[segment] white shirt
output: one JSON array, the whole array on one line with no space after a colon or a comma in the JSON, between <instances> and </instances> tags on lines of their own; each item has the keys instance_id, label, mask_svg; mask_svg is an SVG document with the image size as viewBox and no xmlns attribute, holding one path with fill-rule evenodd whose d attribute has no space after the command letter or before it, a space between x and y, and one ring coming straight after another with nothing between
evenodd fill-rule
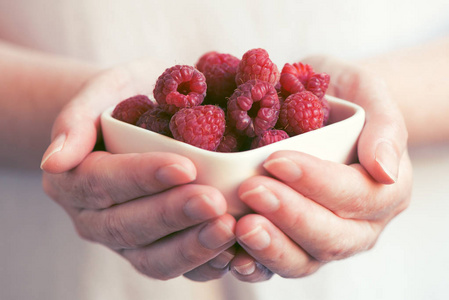
<instances>
[{"instance_id":1,"label":"white shirt","mask_svg":"<svg viewBox=\"0 0 449 300\"><path fill-rule=\"evenodd\" d=\"M449 299L447 269L449 265L449 228L445 221L449 205L446 199L449 192L444 181L449 164L448 147L417 150L411 154L415 165L415 181L413 201L409 209L390 223L373 250L345 260L329 264L310 277L299 279L283 279L276 276L268 282L252 284L238 282L229 275L221 280L204 283L195 283L183 278L162 282L149 279L137 273L130 264L105 247L83 241L77 236L67 215L42 192L39 170L27 173L0 169L0 235L3 239L0 248L0 299L86 300L143 299L377 299ZM0 0L0 37L30 47L85 59L108 66L146 56L157 56L169 66L177 63L192 64L206 51L215 50L240 56L247 50L257 47L266 48L275 63L295 62L310 54L324 53L346 58L363 57L418 43L449 32L449 1L441 0L413 3L397 0L361 1L354 0L328 1L206 1L193 0L189 1L67 0Z\"/></svg>"}]
</instances>

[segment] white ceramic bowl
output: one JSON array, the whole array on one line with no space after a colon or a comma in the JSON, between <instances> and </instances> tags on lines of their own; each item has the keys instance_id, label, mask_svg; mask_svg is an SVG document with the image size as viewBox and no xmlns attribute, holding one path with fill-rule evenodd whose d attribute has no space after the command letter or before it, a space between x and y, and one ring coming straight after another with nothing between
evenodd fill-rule
<instances>
[{"instance_id":1,"label":"white ceramic bowl","mask_svg":"<svg viewBox=\"0 0 449 300\"><path fill-rule=\"evenodd\" d=\"M222 192L228 201L228 212L236 217L249 211L247 207L238 199L237 190L240 183L251 176L265 173L261 166L264 160L272 153L279 150L294 150L304 152L326 160L347 164L355 161L357 140L365 122L365 112L361 107L350 102L326 95L331 107L329 124L322 128L293 137L262 147L248 151L232 153L221 153L204 150L145 129L122 122L111 117L114 107L109 108L101 116L102 131L106 148L109 152L114 153L173 152L188 157L197 167L197 175L196 183L214 186Z\"/></svg>"}]
</instances>

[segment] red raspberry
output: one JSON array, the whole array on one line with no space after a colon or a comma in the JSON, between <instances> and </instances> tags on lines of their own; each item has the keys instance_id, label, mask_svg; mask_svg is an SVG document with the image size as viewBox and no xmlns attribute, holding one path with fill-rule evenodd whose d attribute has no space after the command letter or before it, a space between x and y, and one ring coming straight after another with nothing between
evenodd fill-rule
<instances>
[{"instance_id":1,"label":"red raspberry","mask_svg":"<svg viewBox=\"0 0 449 300\"><path fill-rule=\"evenodd\" d=\"M195 68L191 66L183 65L177 65L165 70L161 76L157 80L153 93L156 100L161 106L165 110L170 113L174 113L182 108L200 105L203 101L206 94L207 85L204 75Z\"/></svg>"},{"instance_id":2,"label":"red raspberry","mask_svg":"<svg viewBox=\"0 0 449 300\"><path fill-rule=\"evenodd\" d=\"M229 125L236 129L239 132L251 137L258 135L265 131L273 128L277 121L279 114L280 104L276 89L269 83L265 81L251 80L239 86L228 100L227 111Z\"/></svg>"},{"instance_id":3,"label":"red raspberry","mask_svg":"<svg viewBox=\"0 0 449 300\"><path fill-rule=\"evenodd\" d=\"M284 102L280 110L279 121L283 129L291 136L299 134L320 128L323 126L323 111L321 102L316 95L308 91L303 91L305 92L296 93L289 96Z\"/></svg>"},{"instance_id":4,"label":"red raspberry","mask_svg":"<svg viewBox=\"0 0 449 300\"><path fill-rule=\"evenodd\" d=\"M266 81L274 85L279 81L280 73L276 65L270 59L268 54L266 50L260 48L256 48L248 51L244 54L239 64L235 80L236 80L237 85L247 82L247 81L257 79L257 80Z\"/></svg>"},{"instance_id":5,"label":"red raspberry","mask_svg":"<svg viewBox=\"0 0 449 300\"><path fill-rule=\"evenodd\" d=\"M314 74L314 70L310 65L299 62L300 63L294 63L292 64L286 63L283 68L280 75L281 93L285 98L292 94L304 91L307 83L310 77Z\"/></svg>"},{"instance_id":6,"label":"red raspberry","mask_svg":"<svg viewBox=\"0 0 449 300\"><path fill-rule=\"evenodd\" d=\"M119 120L130 124L135 125L140 116L149 109L150 109L157 105L151 101L146 95L136 95L126 99L120 102L114 109L112 113L112 117Z\"/></svg>"},{"instance_id":7,"label":"red raspberry","mask_svg":"<svg viewBox=\"0 0 449 300\"><path fill-rule=\"evenodd\" d=\"M283 130L272 129L264 132L260 135L254 139L251 145L251 149L259 148L260 147L274 143L285 139L289 138L289 135Z\"/></svg>"},{"instance_id":8,"label":"red raspberry","mask_svg":"<svg viewBox=\"0 0 449 300\"><path fill-rule=\"evenodd\" d=\"M223 137L216 151L218 152L222 152L227 153L240 151L239 150L242 144L242 137L232 130L229 129L227 126Z\"/></svg>"},{"instance_id":9,"label":"red raspberry","mask_svg":"<svg viewBox=\"0 0 449 300\"><path fill-rule=\"evenodd\" d=\"M171 132L169 128L169 123L172 115L168 113L159 106L155 106L155 107L146 111L139 119L136 124L138 126L151 131L168 136L171 136Z\"/></svg>"},{"instance_id":10,"label":"red raspberry","mask_svg":"<svg viewBox=\"0 0 449 300\"><path fill-rule=\"evenodd\" d=\"M211 52L207 52L201 56L195 66L201 73L204 69L204 65L205 67L207 60L211 57L215 56L219 53L215 51L209 51Z\"/></svg>"},{"instance_id":11,"label":"red raspberry","mask_svg":"<svg viewBox=\"0 0 449 300\"><path fill-rule=\"evenodd\" d=\"M235 78L238 65L240 60L233 55L215 52L209 52L200 57L200 58L196 65L198 70L203 73L206 79L207 87L207 93L203 104L215 104L225 108L227 99L233 92L236 88Z\"/></svg>"},{"instance_id":12,"label":"red raspberry","mask_svg":"<svg viewBox=\"0 0 449 300\"><path fill-rule=\"evenodd\" d=\"M216 150L223 136L225 129L225 116L224 112L220 107L212 105L203 105L190 108L184 108L175 113L170 122L169 126L174 138L178 140L203 149L214 151Z\"/></svg>"},{"instance_id":13,"label":"red raspberry","mask_svg":"<svg viewBox=\"0 0 449 300\"><path fill-rule=\"evenodd\" d=\"M319 99L323 98L328 88L330 80L330 76L328 74L324 73L318 73L312 75L307 82L306 86L306 90L307 90L315 94Z\"/></svg>"}]
</instances>

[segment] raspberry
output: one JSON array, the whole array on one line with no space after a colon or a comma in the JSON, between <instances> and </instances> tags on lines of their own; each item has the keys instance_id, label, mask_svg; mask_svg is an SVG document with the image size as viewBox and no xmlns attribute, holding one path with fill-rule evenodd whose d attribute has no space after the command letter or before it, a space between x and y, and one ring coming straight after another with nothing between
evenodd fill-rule
<instances>
[{"instance_id":1,"label":"raspberry","mask_svg":"<svg viewBox=\"0 0 449 300\"><path fill-rule=\"evenodd\" d=\"M164 110L170 113L174 113L182 108L200 105L203 101L206 94L207 85L204 75L192 66L182 65L176 65L164 71L157 80L155 87L153 91L154 97Z\"/></svg>"},{"instance_id":2,"label":"raspberry","mask_svg":"<svg viewBox=\"0 0 449 300\"><path fill-rule=\"evenodd\" d=\"M178 140L203 149L214 151L216 150L223 136L225 129L225 116L224 112L220 107L212 105L202 105L196 107L180 109L171 119L169 126L174 138Z\"/></svg>"},{"instance_id":3,"label":"raspberry","mask_svg":"<svg viewBox=\"0 0 449 300\"><path fill-rule=\"evenodd\" d=\"M203 104L215 104L225 108L227 99L233 92L237 86L236 87L235 79L237 68L240 60L233 55L215 52L209 52L200 57L200 58L196 65L198 70L203 73L206 79L207 87L207 93Z\"/></svg>"},{"instance_id":4,"label":"raspberry","mask_svg":"<svg viewBox=\"0 0 449 300\"><path fill-rule=\"evenodd\" d=\"M151 101L146 95L135 95L120 102L114 109L112 113L112 117L119 120L130 124L135 125L140 116L149 109L153 108L156 104Z\"/></svg>"},{"instance_id":5,"label":"raspberry","mask_svg":"<svg viewBox=\"0 0 449 300\"><path fill-rule=\"evenodd\" d=\"M299 62L300 63L294 63L292 64L286 63L283 68L280 75L281 93L285 98L292 94L304 91L307 83L310 77L314 74L314 70L310 65Z\"/></svg>"},{"instance_id":6,"label":"raspberry","mask_svg":"<svg viewBox=\"0 0 449 300\"><path fill-rule=\"evenodd\" d=\"M232 152L236 152L240 149L242 142L242 137L232 130L230 130L228 126L225 131L224 135L216 151L219 152L229 153Z\"/></svg>"},{"instance_id":7,"label":"raspberry","mask_svg":"<svg viewBox=\"0 0 449 300\"><path fill-rule=\"evenodd\" d=\"M171 136L171 132L169 128L169 123L172 115L168 113L159 106L155 106L155 107L146 111L139 119L136 124L138 126L142 128L168 136Z\"/></svg>"},{"instance_id":8,"label":"raspberry","mask_svg":"<svg viewBox=\"0 0 449 300\"><path fill-rule=\"evenodd\" d=\"M204 68L204 67L206 63L209 58L209 57L213 57L217 55L219 53L215 51L209 51L211 52L207 52L201 56L195 66L200 72L203 72Z\"/></svg>"},{"instance_id":9,"label":"raspberry","mask_svg":"<svg viewBox=\"0 0 449 300\"><path fill-rule=\"evenodd\" d=\"M278 96L275 87L266 81L251 80L239 86L228 100L227 111L229 125L236 129L239 132L251 137L258 135L265 131L273 128L277 121L279 114L280 105Z\"/></svg>"},{"instance_id":10,"label":"raspberry","mask_svg":"<svg viewBox=\"0 0 449 300\"><path fill-rule=\"evenodd\" d=\"M289 96L284 102L280 110L279 119L280 124L285 131L291 136L299 134L320 128L323 126L323 111L321 102L316 95L308 91L303 91L305 92L296 93Z\"/></svg>"},{"instance_id":11,"label":"raspberry","mask_svg":"<svg viewBox=\"0 0 449 300\"><path fill-rule=\"evenodd\" d=\"M330 80L330 76L328 74L324 73L316 73L318 74L313 74L308 80L306 86L306 90L307 90L315 94L319 99L323 98L328 88Z\"/></svg>"},{"instance_id":12,"label":"raspberry","mask_svg":"<svg viewBox=\"0 0 449 300\"><path fill-rule=\"evenodd\" d=\"M283 130L271 129L273 130L268 130L264 132L260 135L254 139L251 145L251 149L253 149L257 148L277 142L285 139L289 138L289 135Z\"/></svg>"},{"instance_id":13,"label":"raspberry","mask_svg":"<svg viewBox=\"0 0 449 300\"><path fill-rule=\"evenodd\" d=\"M244 54L239 64L235 80L238 86L239 85L248 81L256 79L258 80L266 81L274 85L279 81L280 73L276 65L270 59L268 54L266 50L260 48L256 48L248 51Z\"/></svg>"}]
</instances>

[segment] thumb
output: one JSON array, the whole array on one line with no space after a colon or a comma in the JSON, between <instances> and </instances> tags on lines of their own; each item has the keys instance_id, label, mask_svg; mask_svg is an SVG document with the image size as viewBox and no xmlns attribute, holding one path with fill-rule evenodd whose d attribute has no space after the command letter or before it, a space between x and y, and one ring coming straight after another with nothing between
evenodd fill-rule
<instances>
[{"instance_id":1,"label":"thumb","mask_svg":"<svg viewBox=\"0 0 449 300\"><path fill-rule=\"evenodd\" d=\"M360 163L377 182L385 184L395 183L398 177L400 161L406 151L408 135L403 117L397 105L391 98L385 83L380 77L359 65L341 60L334 57L320 56L306 58L304 61L319 69L330 74L331 80L328 93L340 98L351 101L363 107L366 115L366 122L358 143L358 155Z\"/></svg>"},{"instance_id":2,"label":"thumb","mask_svg":"<svg viewBox=\"0 0 449 300\"><path fill-rule=\"evenodd\" d=\"M73 102L65 106L57 118L53 126L51 139L52 141L43 156L41 164L41 169L50 173L60 173L65 172L77 166L94 148L99 130L100 113L91 109L86 105L74 105Z\"/></svg>"},{"instance_id":3,"label":"thumb","mask_svg":"<svg viewBox=\"0 0 449 300\"><path fill-rule=\"evenodd\" d=\"M408 133L406 128L404 119L397 105L391 98L385 83L378 77L366 72L359 70L356 88L352 89L352 100L363 107L366 113L366 121L358 143L358 155L360 163L377 182L385 184L391 184L396 182L398 178L401 160L407 148Z\"/></svg>"},{"instance_id":4,"label":"thumb","mask_svg":"<svg viewBox=\"0 0 449 300\"><path fill-rule=\"evenodd\" d=\"M358 154L360 163L377 182L387 184L395 183L398 179L401 159L405 152L407 147L407 141L408 135L403 118L398 108L392 101L388 103L379 99L373 99L366 110L366 123L358 144Z\"/></svg>"}]
</instances>

